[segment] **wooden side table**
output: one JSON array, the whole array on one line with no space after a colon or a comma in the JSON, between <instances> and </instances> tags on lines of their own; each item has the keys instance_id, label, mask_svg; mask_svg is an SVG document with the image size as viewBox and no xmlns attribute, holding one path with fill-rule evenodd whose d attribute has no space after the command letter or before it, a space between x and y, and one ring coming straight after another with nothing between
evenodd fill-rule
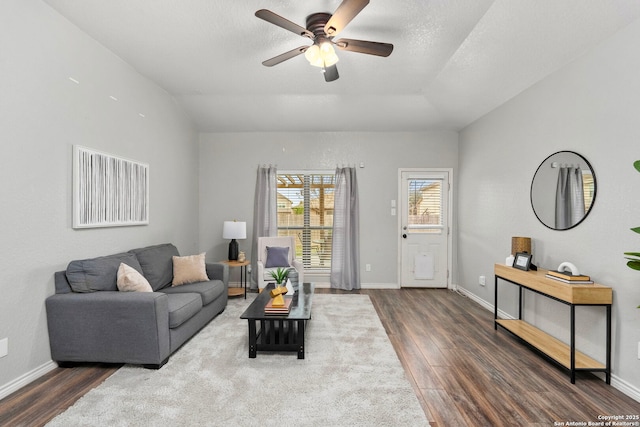
<instances>
[{"instance_id":1,"label":"wooden side table","mask_svg":"<svg viewBox=\"0 0 640 427\"><path fill-rule=\"evenodd\" d=\"M244 297L246 300L247 294L247 266L250 265L250 260L246 260L242 262L238 261L224 260L220 262L226 264L231 268L240 267L240 278L241 288L232 287L228 287L228 296L231 297L241 296L244 292Z\"/></svg>"}]
</instances>

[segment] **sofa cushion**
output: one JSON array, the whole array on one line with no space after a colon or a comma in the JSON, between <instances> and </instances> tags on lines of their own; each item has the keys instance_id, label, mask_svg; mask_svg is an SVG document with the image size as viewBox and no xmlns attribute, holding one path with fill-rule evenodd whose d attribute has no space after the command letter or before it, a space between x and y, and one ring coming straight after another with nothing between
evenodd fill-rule
<instances>
[{"instance_id":1,"label":"sofa cushion","mask_svg":"<svg viewBox=\"0 0 640 427\"><path fill-rule=\"evenodd\" d=\"M168 299L169 321L169 328L175 328L181 325L199 312L202 308L202 301L200 295L196 293L177 293L173 294L167 294Z\"/></svg>"},{"instance_id":2,"label":"sofa cushion","mask_svg":"<svg viewBox=\"0 0 640 427\"><path fill-rule=\"evenodd\" d=\"M220 280L212 280L210 281L186 284L176 287L168 287L161 290L161 292L169 294L186 293L198 293L201 297L203 306L205 306L217 299L222 294L225 292L224 283Z\"/></svg>"},{"instance_id":3,"label":"sofa cushion","mask_svg":"<svg viewBox=\"0 0 640 427\"><path fill-rule=\"evenodd\" d=\"M74 292L118 291L117 284L117 271L122 262L142 273L143 271L135 255L128 253L120 253L112 255L82 260L75 260L69 263L66 270L66 275L70 285Z\"/></svg>"},{"instance_id":4,"label":"sofa cushion","mask_svg":"<svg viewBox=\"0 0 640 427\"><path fill-rule=\"evenodd\" d=\"M153 292L151 286L141 273L124 263L121 263L117 273L117 287L120 292Z\"/></svg>"},{"instance_id":5,"label":"sofa cushion","mask_svg":"<svg viewBox=\"0 0 640 427\"><path fill-rule=\"evenodd\" d=\"M173 266L173 275L172 286L178 286L190 283L198 282L209 281L206 271L205 260L205 253L200 253L202 254L181 257L177 256L172 256Z\"/></svg>"},{"instance_id":6,"label":"sofa cushion","mask_svg":"<svg viewBox=\"0 0 640 427\"><path fill-rule=\"evenodd\" d=\"M168 243L130 250L129 252L136 256L142 269L142 273L149 282L153 290L156 291L172 283L173 277L173 266L172 257L179 255L177 248L172 244Z\"/></svg>"},{"instance_id":7,"label":"sofa cushion","mask_svg":"<svg viewBox=\"0 0 640 427\"><path fill-rule=\"evenodd\" d=\"M266 268L279 267L289 267L290 265L288 260L289 256L289 247L274 247L266 246L267 256L265 266Z\"/></svg>"}]
</instances>

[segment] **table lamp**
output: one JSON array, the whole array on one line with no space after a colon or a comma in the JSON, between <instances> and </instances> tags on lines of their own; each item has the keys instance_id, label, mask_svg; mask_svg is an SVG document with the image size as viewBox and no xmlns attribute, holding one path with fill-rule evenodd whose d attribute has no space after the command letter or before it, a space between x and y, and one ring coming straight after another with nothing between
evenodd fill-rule
<instances>
[{"instance_id":1,"label":"table lamp","mask_svg":"<svg viewBox=\"0 0 640 427\"><path fill-rule=\"evenodd\" d=\"M531 237L512 237L512 243L511 254L515 256L518 252L522 252L531 253Z\"/></svg>"},{"instance_id":2,"label":"table lamp","mask_svg":"<svg viewBox=\"0 0 640 427\"><path fill-rule=\"evenodd\" d=\"M239 252L238 243L235 239L246 239L246 222L240 222L235 220L233 221L225 221L223 227L223 239L231 239L231 242L229 243L228 260L231 261L237 261Z\"/></svg>"}]
</instances>

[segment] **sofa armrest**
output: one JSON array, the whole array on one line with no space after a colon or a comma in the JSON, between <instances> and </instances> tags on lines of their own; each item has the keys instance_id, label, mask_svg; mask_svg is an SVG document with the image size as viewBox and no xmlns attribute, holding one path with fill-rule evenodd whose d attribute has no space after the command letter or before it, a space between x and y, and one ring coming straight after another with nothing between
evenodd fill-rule
<instances>
[{"instance_id":1,"label":"sofa armrest","mask_svg":"<svg viewBox=\"0 0 640 427\"><path fill-rule=\"evenodd\" d=\"M168 304L167 294L152 292L132 292L98 291L100 292L58 294L48 297L45 302L52 360L63 362L95 362L145 364L160 365L170 356L170 346Z\"/></svg>"},{"instance_id":2,"label":"sofa armrest","mask_svg":"<svg viewBox=\"0 0 640 427\"><path fill-rule=\"evenodd\" d=\"M227 288L228 287L229 275L229 268L227 264L221 263L206 263L206 273L210 280L221 280Z\"/></svg>"}]
</instances>

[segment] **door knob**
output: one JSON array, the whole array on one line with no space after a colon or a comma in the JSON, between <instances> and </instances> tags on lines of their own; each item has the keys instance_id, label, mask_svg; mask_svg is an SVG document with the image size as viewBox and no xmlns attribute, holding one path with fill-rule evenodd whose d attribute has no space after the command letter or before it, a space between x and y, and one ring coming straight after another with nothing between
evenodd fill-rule
<instances>
[{"instance_id":1,"label":"door knob","mask_svg":"<svg viewBox=\"0 0 640 427\"><path fill-rule=\"evenodd\" d=\"M407 234L406 233L401 236L406 239L407 238Z\"/></svg>"}]
</instances>

